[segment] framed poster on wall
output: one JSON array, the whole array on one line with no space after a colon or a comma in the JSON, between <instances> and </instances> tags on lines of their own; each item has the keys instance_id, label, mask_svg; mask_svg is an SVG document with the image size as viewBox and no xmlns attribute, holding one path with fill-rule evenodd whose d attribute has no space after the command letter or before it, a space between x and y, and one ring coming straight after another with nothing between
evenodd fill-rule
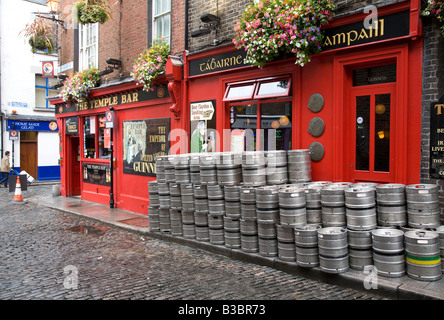
<instances>
[{"instance_id":1,"label":"framed poster on wall","mask_svg":"<svg viewBox=\"0 0 444 320\"><path fill-rule=\"evenodd\" d=\"M123 173L130 174L148 176L156 176L155 158L158 156L168 155L170 144L168 138L170 131L170 118L159 118L155 119L150 119L123 121Z\"/></svg>"}]
</instances>

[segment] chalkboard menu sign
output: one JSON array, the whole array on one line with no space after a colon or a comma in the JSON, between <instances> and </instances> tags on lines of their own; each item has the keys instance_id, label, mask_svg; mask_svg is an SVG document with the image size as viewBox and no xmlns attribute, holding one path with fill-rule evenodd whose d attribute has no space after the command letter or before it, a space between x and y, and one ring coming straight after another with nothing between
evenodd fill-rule
<instances>
[{"instance_id":1,"label":"chalkboard menu sign","mask_svg":"<svg viewBox=\"0 0 444 320\"><path fill-rule=\"evenodd\" d=\"M157 118L153 119L123 121L123 173L147 176L156 176L155 158L158 156L168 155L169 148L170 118Z\"/></svg>"},{"instance_id":2,"label":"chalkboard menu sign","mask_svg":"<svg viewBox=\"0 0 444 320\"><path fill-rule=\"evenodd\" d=\"M444 179L444 96L442 96L439 101L431 104L430 117L430 177L438 179Z\"/></svg>"},{"instance_id":3,"label":"chalkboard menu sign","mask_svg":"<svg viewBox=\"0 0 444 320\"><path fill-rule=\"evenodd\" d=\"M106 186L110 186L110 166L108 165L83 163L83 182L100 185Z\"/></svg>"}]
</instances>

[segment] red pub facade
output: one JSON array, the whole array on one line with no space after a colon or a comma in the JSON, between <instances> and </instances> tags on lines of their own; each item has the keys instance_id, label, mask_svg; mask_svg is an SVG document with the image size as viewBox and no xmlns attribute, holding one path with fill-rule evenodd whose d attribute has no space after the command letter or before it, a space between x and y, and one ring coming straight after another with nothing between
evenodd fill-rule
<instances>
[{"instance_id":1,"label":"red pub facade","mask_svg":"<svg viewBox=\"0 0 444 320\"><path fill-rule=\"evenodd\" d=\"M363 29L363 22L366 16L362 11L335 18L325 31L326 36L322 52L313 56L311 62L302 67L295 65L292 58L277 60L259 68L244 64L245 51L236 49L232 44L217 46L209 50L191 52L187 49L168 60L165 74L157 79L158 85L154 91L146 92L133 81L120 82L101 86L92 90L88 101L82 104L68 104L59 98L52 98L60 130L61 183L63 196L81 195L82 199L105 204L112 202L115 207L146 214L149 204L147 182L155 179L155 156L167 154L205 152L282 149L311 149L312 180L413 184L420 182L421 161L422 73L423 45L420 0L398 2L378 8L378 16L374 30ZM204 147L193 144L193 134L203 129L205 137ZM106 118L110 110L111 122ZM246 143L251 132L250 144Z\"/></svg>"}]
</instances>

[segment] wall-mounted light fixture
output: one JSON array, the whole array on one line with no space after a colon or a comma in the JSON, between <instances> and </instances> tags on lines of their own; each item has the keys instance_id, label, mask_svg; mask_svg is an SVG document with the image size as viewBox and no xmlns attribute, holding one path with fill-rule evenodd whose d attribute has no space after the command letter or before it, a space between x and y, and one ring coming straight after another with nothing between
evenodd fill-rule
<instances>
[{"instance_id":1,"label":"wall-mounted light fixture","mask_svg":"<svg viewBox=\"0 0 444 320\"><path fill-rule=\"evenodd\" d=\"M105 70L100 72L99 71L99 76L101 76L112 73L115 69L116 70L120 69L121 65L121 60L116 59L112 58L108 58L106 61L107 65Z\"/></svg>"},{"instance_id":2,"label":"wall-mounted light fixture","mask_svg":"<svg viewBox=\"0 0 444 320\"><path fill-rule=\"evenodd\" d=\"M218 29L220 24L220 19L219 17L208 13L201 16L200 19L204 24L200 26L198 30L191 32L191 37L198 37L209 34L213 31Z\"/></svg>"},{"instance_id":3,"label":"wall-mounted light fixture","mask_svg":"<svg viewBox=\"0 0 444 320\"><path fill-rule=\"evenodd\" d=\"M68 75L63 74L59 74L57 75L58 83L52 86L52 89L57 89L63 87L64 83L63 83L66 78L67 80L68 76Z\"/></svg>"}]
</instances>

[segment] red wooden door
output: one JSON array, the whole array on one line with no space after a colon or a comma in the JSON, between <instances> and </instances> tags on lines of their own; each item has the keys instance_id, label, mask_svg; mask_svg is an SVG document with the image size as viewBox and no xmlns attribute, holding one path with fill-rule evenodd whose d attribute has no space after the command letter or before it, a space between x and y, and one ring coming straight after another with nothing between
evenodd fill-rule
<instances>
[{"instance_id":1,"label":"red wooden door","mask_svg":"<svg viewBox=\"0 0 444 320\"><path fill-rule=\"evenodd\" d=\"M372 85L352 88L349 102L350 110L348 124L348 136L349 144L347 155L349 174L353 181L368 181L384 183L393 182L395 178L396 156L394 153L396 142L398 138L396 130L396 115L399 112L396 107L396 83Z\"/></svg>"},{"instance_id":2,"label":"red wooden door","mask_svg":"<svg viewBox=\"0 0 444 320\"><path fill-rule=\"evenodd\" d=\"M80 161L79 136L70 136L69 140L69 153L70 153L68 157L69 161L69 167L68 165L69 170L68 174L69 176L68 181L68 196L81 195L81 174Z\"/></svg>"}]
</instances>

